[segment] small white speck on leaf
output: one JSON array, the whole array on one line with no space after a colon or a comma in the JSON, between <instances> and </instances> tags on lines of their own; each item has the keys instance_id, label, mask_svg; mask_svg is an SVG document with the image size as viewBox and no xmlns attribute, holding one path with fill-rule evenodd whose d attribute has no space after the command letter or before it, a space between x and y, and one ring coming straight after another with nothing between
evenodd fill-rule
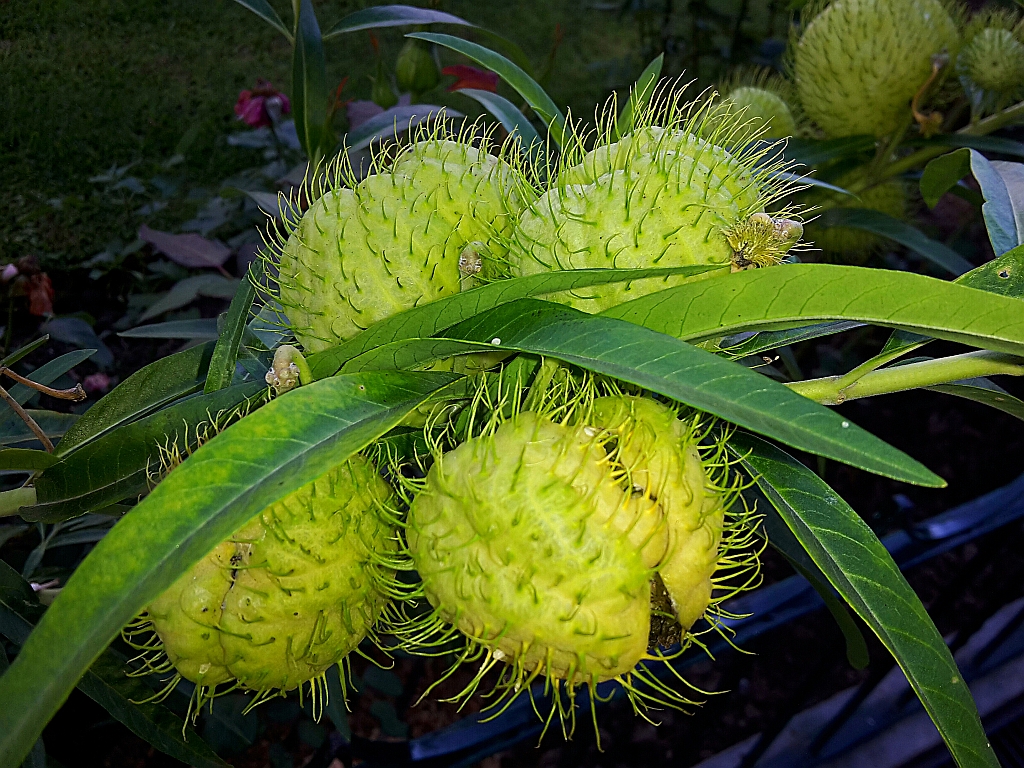
<instances>
[{"instance_id":1,"label":"small white speck on leaf","mask_svg":"<svg viewBox=\"0 0 1024 768\"><path fill-rule=\"evenodd\" d=\"M497 345L501 344L501 339L497 337L496 337L491 340L491 344L493 345Z\"/></svg>"},{"instance_id":2,"label":"small white speck on leaf","mask_svg":"<svg viewBox=\"0 0 1024 768\"><path fill-rule=\"evenodd\" d=\"M848 428L850 425L851 424L847 421L843 421L840 425L844 428Z\"/></svg>"}]
</instances>

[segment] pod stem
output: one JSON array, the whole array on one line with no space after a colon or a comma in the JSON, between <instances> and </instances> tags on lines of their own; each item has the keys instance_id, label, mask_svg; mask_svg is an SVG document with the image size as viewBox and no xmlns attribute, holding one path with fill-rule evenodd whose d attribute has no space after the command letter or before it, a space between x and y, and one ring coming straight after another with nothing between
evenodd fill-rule
<instances>
[{"instance_id":1,"label":"pod stem","mask_svg":"<svg viewBox=\"0 0 1024 768\"><path fill-rule=\"evenodd\" d=\"M840 375L791 383L787 386L802 395L825 405L839 405L849 400L938 385L969 379L994 375L1024 375L1024 358L988 351L978 351L949 357L906 364L873 371L850 383L846 383Z\"/></svg>"}]
</instances>

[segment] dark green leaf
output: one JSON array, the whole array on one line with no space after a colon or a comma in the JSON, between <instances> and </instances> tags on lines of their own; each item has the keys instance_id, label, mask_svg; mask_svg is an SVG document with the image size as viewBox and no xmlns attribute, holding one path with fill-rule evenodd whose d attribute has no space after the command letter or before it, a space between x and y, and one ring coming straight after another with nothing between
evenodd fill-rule
<instances>
[{"instance_id":1,"label":"dark green leaf","mask_svg":"<svg viewBox=\"0 0 1024 768\"><path fill-rule=\"evenodd\" d=\"M346 135L345 144L350 151L361 149L378 140L385 139L395 139L403 132L411 129L424 122L441 116L450 117L459 117L463 114L449 107L428 104L395 106L371 118Z\"/></svg>"},{"instance_id":2,"label":"dark green leaf","mask_svg":"<svg viewBox=\"0 0 1024 768\"><path fill-rule=\"evenodd\" d=\"M959 381L948 384L931 386L926 389L963 398L987 405L1024 421L1024 402L1015 397L985 378L979 378Z\"/></svg>"},{"instance_id":3,"label":"dark green leaf","mask_svg":"<svg viewBox=\"0 0 1024 768\"><path fill-rule=\"evenodd\" d=\"M231 298L237 289L238 280L218 274L203 274L186 278L175 284L171 290L146 310L141 317L140 321L146 321L166 312L186 306L201 296L216 298Z\"/></svg>"},{"instance_id":4,"label":"dark green leaf","mask_svg":"<svg viewBox=\"0 0 1024 768\"><path fill-rule=\"evenodd\" d=\"M726 338L720 347L723 352L734 358L744 357L804 341L840 333L864 326L864 323L852 321L838 321L795 328L787 330L758 332L738 343L732 344Z\"/></svg>"},{"instance_id":5,"label":"dark green leaf","mask_svg":"<svg viewBox=\"0 0 1024 768\"><path fill-rule=\"evenodd\" d=\"M908 143L916 145L924 145L935 144L953 147L966 147L985 152L989 152L1024 158L1024 143L1001 137L955 133L936 136L929 139L919 139Z\"/></svg>"},{"instance_id":6,"label":"dark green leaf","mask_svg":"<svg viewBox=\"0 0 1024 768\"><path fill-rule=\"evenodd\" d=\"M291 42L293 41L293 36L287 28L277 13L267 0L234 0L238 3L265 21L280 32Z\"/></svg>"},{"instance_id":7,"label":"dark green leaf","mask_svg":"<svg viewBox=\"0 0 1024 768\"><path fill-rule=\"evenodd\" d=\"M51 440L56 440L75 424L79 417L75 415L43 410L28 410L27 412ZM0 445L6 446L36 441L36 436L18 416L12 413L0 425Z\"/></svg>"},{"instance_id":8,"label":"dark green leaf","mask_svg":"<svg viewBox=\"0 0 1024 768\"><path fill-rule=\"evenodd\" d=\"M955 251L937 241L930 239L913 226L875 210L851 207L826 210L816 221L816 225L823 227L840 227L858 229L873 233L901 244L928 260L955 275L959 275L971 269L972 265Z\"/></svg>"},{"instance_id":9,"label":"dark green leaf","mask_svg":"<svg viewBox=\"0 0 1024 768\"><path fill-rule=\"evenodd\" d=\"M534 110L548 129L555 142L561 145L564 139L565 117L541 86L520 67L502 55L480 45L453 36L434 33L413 33L406 36L423 40L455 50L496 73L521 95Z\"/></svg>"},{"instance_id":10,"label":"dark green leaf","mask_svg":"<svg viewBox=\"0 0 1024 768\"><path fill-rule=\"evenodd\" d=\"M55 380L92 356L96 350L78 350L64 354L46 363L25 376L32 381L44 385L52 384ZM16 384L8 390L10 395L21 405L26 404L38 391L21 384ZM5 403L0 410L0 416L6 420L9 417L18 418Z\"/></svg>"},{"instance_id":11,"label":"dark green leaf","mask_svg":"<svg viewBox=\"0 0 1024 768\"><path fill-rule=\"evenodd\" d=\"M962 149L938 157L929 162L924 169L919 184L922 197L929 208L934 208L940 198L970 172L970 150Z\"/></svg>"},{"instance_id":12,"label":"dark green leaf","mask_svg":"<svg viewBox=\"0 0 1024 768\"><path fill-rule=\"evenodd\" d=\"M523 153L530 155L542 150L543 143L534 127L513 103L498 94L488 91L462 88L457 92L473 99L479 103L498 120L509 134L517 133L521 137Z\"/></svg>"},{"instance_id":13,"label":"dark green leaf","mask_svg":"<svg viewBox=\"0 0 1024 768\"><path fill-rule=\"evenodd\" d=\"M199 391L202 387L214 345L209 343L178 352L151 363L130 376L89 409L67 432L55 449L55 456L63 456L75 449L118 427L137 419L176 400Z\"/></svg>"},{"instance_id":14,"label":"dark green leaf","mask_svg":"<svg viewBox=\"0 0 1024 768\"><path fill-rule=\"evenodd\" d=\"M793 138L789 139L785 152L786 159L813 168L874 150L876 141L872 136L861 135L824 140L799 139Z\"/></svg>"},{"instance_id":15,"label":"dark green leaf","mask_svg":"<svg viewBox=\"0 0 1024 768\"><path fill-rule=\"evenodd\" d=\"M1001 255L1020 245L1023 241L1017 229L1014 200L1001 167L1008 164L992 163L975 150L967 150L970 154L971 169L981 189L985 202L982 206L982 211L991 244L996 255ZM1018 197L1024 198L1024 194L1018 193Z\"/></svg>"},{"instance_id":16,"label":"dark green leaf","mask_svg":"<svg viewBox=\"0 0 1024 768\"><path fill-rule=\"evenodd\" d=\"M599 269L560 271L498 281L398 313L376 324L343 344L310 356L308 361L315 378L319 379L337 373L345 362L387 343L404 338L428 337L447 327L491 308L522 298L596 285L645 279L663 279L672 275L695 275L715 268L706 266L635 270Z\"/></svg>"},{"instance_id":17,"label":"dark green leaf","mask_svg":"<svg viewBox=\"0 0 1024 768\"><path fill-rule=\"evenodd\" d=\"M450 24L474 27L471 23L451 14L435 10L404 5L382 5L357 11L346 16L326 32L323 37L324 40L346 33L362 30L411 25Z\"/></svg>"},{"instance_id":18,"label":"dark green leaf","mask_svg":"<svg viewBox=\"0 0 1024 768\"><path fill-rule=\"evenodd\" d=\"M1024 355L1024 315L1017 300L950 282L906 272L822 264L792 264L731 274L677 286L624 303L605 311L603 315L626 320L685 340L694 341L720 337L748 330L772 330L798 328L813 322L848 320L896 328L1010 354Z\"/></svg>"},{"instance_id":19,"label":"dark green leaf","mask_svg":"<svg viewBox=\"0 0 1024 768\"><path fill-rule=\"evenodd\" d=\"M664 52L649 63L641 74L630 92L629 98L618 117L615 128L615 138L632 133L635 126L635 116L643 112L651 100L663 67L664 59Z\"/></svg>"},{"instance_id":20,"label":"dark green leaf","mask_svg":"<svg viewBox=\"0 0 1024 768\"><path fill-rule=\"evenodd\" d=\"M8 355L0 361L0 367L6 368L12 366L32 352L46 344L49 340L49 335L43 335L42 337L31 342L25 345Z\"/></svg>"},{"instance_id":21,"label":"dark green leaf","mask_svg":"<svg viewBox=\"0 0 1024 768\"><path fill-rule=\"evenodd\" d=\"M107 649L96 660L78 683L79 689L99 704L134 733L164 753L197 768L222 768L226 766L193 731L186 740L183 734L183 721L164 707L156 704L134 704L134 700L150 698L154 692L139 679L127 677L127 659L112 649ZM0 560L0 632L16 644L23 644L43 611L29 584L4 562Z\"/></svg>"},{"instance_id":22,"label":"dark green leaf","mask_svg":"<svg viewBox=\"0 0 1024 768\"><path fill-rule=\"evenodd\" d=\"M37 477L34 482L37 495L37 505L23 508L20 513L27 521L56 522L93 511L146 491L148 483L148 471L159 463L160 448L177 445L180 450L196 446L196 428L223 412L234 408L265 389L263 382L238 385L212 393L189 398L137 421L113 429L69 454Z\"/></svg>"},{"instance_id":23,"label":"dark green leaf","mask_svg":"<svg viewBox=\"0 0 1024 768\"><path fill-rule=\"evenodd\" d=\"M467 346L467 351L475 351L481 343L500 349L520 351L561 360L639 386L793 446L896 479L929 486L942 486L943 481L916 461L829 410L754 371L666 335L606 317L590 315L556 304L528 298L480 314L443 332L448 339L462 339L476 343Z\"/></svg>"},{"instance_id":24,"label":"dark green leaf","mask_svg":"<svg viewBox=\"0 0 1024 768\"><path fill-rule=\"evenodd\" d=\"M216 319L206 319L171 321L141 326L121 332L117 335L126 338L192 339L197 340L214 340L218 338L217 325Z\"/></svg>"},{"instance_id":25,"label":"dark green leaf","mask_svg":"<svg viewBox=\"0 0 1024 768\"><path fill-rule=\"evenodd\" d=\"M23 646L13 665L0 680L0 765L17 765L78 680L122 627L187 569L264 508L315 479L396 425L411 411L459 379L451 375L393 372L339 377L304 386L283 395L210 440L165 479L101 541L77 569Z\"/></svg>"},{"instance_id":26,"label":"dark green leaf","mask_svg":"<svg viewBox=\"0 0 1024 768\"><path fill-rule=\"evenodd\" d=\"M737 434L730 441L730 447L780 514L798 540L840 594L877 635L897 661L960 766L999 766L989 745L972 698L949 651L922 604L874 533L836 493L811 471L779 449L751 435Z\"/></svg>"},{"instance_id":27,"label":"dark green leaf","mask_svg":"<svg viewBox=\"0 0 1024 768\"><path fill-rule=\"evenodd\" d=\"M312 163L318 161L328 128L327 123L328 93L326 69L320 29L311 0L300 0L292 69L292 108L300 143Z\"/></svg>"},{"instance_id":28,"label":"dark green leaf","mask_svg":"<svg viewBox=\"0 0 1024 768\"><path fill-rule=\"evenodd\" d=\"M45 451L16 448L0 449L0 470L16 470L35 471L45 469L58 461L57 457Z\"/></svg>"},{"instance_id":29,"label":"dark green leaf","mask_svg":"<svg viewBox=\"0 0 1024 768\"><path fill-rule=\"evenodd\" d=\"M257 259L253 264L247 276L243 278L231 303L210 361L204 391L208 393L224 388L230 385L234 376L238 351L256 293L256 287L263 274L263 260Z\"/></svg>"}]
</instances>

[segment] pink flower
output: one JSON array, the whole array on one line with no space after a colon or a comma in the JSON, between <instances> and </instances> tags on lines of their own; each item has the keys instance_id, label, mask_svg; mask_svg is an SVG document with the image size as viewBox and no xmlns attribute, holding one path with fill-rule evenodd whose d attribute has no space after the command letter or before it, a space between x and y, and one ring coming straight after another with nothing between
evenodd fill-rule
<instances>
[{"instance_id":1,"label":"pink flower","mask_svg":"<svg viewBox=\"0 0 1024 768\"><path fill-rule=\"evenodd\" d=\"M239 119L254 128L270 125L278 120L281 115L290 113L291 108L289 99L285 94L275 89L270 82L258 78L256 86L253 90L245 90L241 91L234 108L235 113Z\"/></svg>"},{"instance_id":2,"label":"pink flower","mask_svg":"<svg viewBox=\"0 0 1024 768\"><path fill-rule=\"evenodd\" d=\"M0 275L0 282L5 284L17 277L20 273L17 266L14 264L7 264Z\"/></svg>"},{"instance_id":3,"label":"pink flower","mask_svg":"<svg viewBox=\"0 0 1024 768\"><path fill-rule=\"evenodd\" d=\"M453 65L443 68L442 74L457 77L456 82L449 86L446 90L453 91L464 89L475 89L496 92L499 78L497 74L493 72L466 65Z\"/></svg>"},{"instance_id":4,"label":"pink flower","mask_svg":"<svg viewBox=\"0 0 1024 768\"><path fill-rule=\"evenodd\" d=\"M85 390L90 393L104 393L111 388L112 380L106 373L98 372L89 375L85 377L82 383Z\"/></svg>"}]
</instances>

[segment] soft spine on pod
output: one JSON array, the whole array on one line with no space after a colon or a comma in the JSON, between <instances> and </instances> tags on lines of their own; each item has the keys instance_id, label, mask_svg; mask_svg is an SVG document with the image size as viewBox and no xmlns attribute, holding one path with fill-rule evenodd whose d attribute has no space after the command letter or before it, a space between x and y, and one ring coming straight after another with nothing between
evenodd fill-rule
<instances>
[{"instance_id":1,"label":"soft spine on pod","mask_svg":"<svg viewBox=\"0 0 1024 768\"><path fill-rule=\"evenodd\" d=\"M585 136L574 134L564 155L561 169L549 189L522 212L507 245L512 275L587 268L637 268L703 265L738 268L776 264L798 240L803 230L786 209L777 214L778 227L765 228L750 217L769 217L764 208L790 190L775 172L780 165L760 162L769 150L752 146L726 150L746 129L741 117L709 101L681 106L679 94L670 90L653 101L652 106L639 115L633 133L614 141L613 121L601 116L594 148L584 151ZM555 294L551 298L590 312L599 312L624 301L694 278L672 276L657 280L642 280ZM739 253L729 239L745 242Z\"/></svg>"},{"instance_id":2,"label":"soft spine on pod","mask_svg":"<svg viewBox=\"0 0 1024 768\"><path fill-rule=\"evenodd\" d=\"M282 308L291 331L308 352L317 352L351 338L370 325L395 313L458 292L479 273L488 271L488 261L504 259L498 241L522 207L521 195L530 193L506 160L488 153L493 146L486 135L474 146L474 126L470 126L450 139L438 129L421 131L393 162L375 156L369 175L357 184L352 170L339 161L308 192L317 199L301 217L281 216L288 223L278 235L285 245L268 255L277 286L271 289ZM517 146L513 140L505 148Z\"/></svg>"},{"instance_id":3,"label":"soft spine on pod","mask_svg":"<svg viewBox=\"0 0 1024 768\"><path fill-rule=\"evenodd\" d=\"M675 707L692 702L653 677L639 661L666 658L662 648L682 640L684 648L692 641L691 626L703 616L714 626L718 602L757 579L757 555L749 550L750 520L728 517L739 490L719 443L699 444L712 433L697 415L681 420L674 409L646 397L614 395L576 399L577 406L552 405L526 411L514 400L510 415L491 409L479 433L448 451L432 443L433 464L422 481L405 481L410 503L406 532L409 555L422 580L422 591L434 611L392 628L412 653L422 652L462 635L467 645L449 675L463 663L480 661L480 671L456 698L470 697L488 669L504 664L490 709L502 711L540 675L557 692L563 686L569 702L556 694L544 729L557 713L567 736L575 724L574 693L578 686L587 684L592 700L597 683L618 680L638 710L653 702ZM721 582L746 573L746 582L730 589ZM480 396L469 422L478 419Z\"/></svg>"},{"instance_id":4,"label":"soft spine on pod","mask_svg":"<svg viewBox=\"0 0 1024 768\"><path fill-rule=\"evenodd\" d=\"M168 694L180 677L196 684L192 705L193 714L216 695L238 688L257 692L249 707L275 696L307 684L318 716L326 692L325 671L345 659L372 630L391 595L398 547L395 521L390 513L394 493L367 458L355 456L266 509L182 575L123 633L128 641L143 651L140 674L173 673L161 696Z\"/></svg>"},{"instance_id":5,"label":"soft spine on pod","mask_svg":"<svg viewBox=\"0 0 1024 768\"><path fill-rule=\"evenodd\" d=\"M869 134L878 137L889 136L911 122L910 101L932 74L932 56L945 51L955 54L959 38L956 24L941 0L834 0L827 5L813 4L805 11L806 26L793 47L792 64L794 80L803 110L829 137Z\"/></svg>"}]
</instances>

